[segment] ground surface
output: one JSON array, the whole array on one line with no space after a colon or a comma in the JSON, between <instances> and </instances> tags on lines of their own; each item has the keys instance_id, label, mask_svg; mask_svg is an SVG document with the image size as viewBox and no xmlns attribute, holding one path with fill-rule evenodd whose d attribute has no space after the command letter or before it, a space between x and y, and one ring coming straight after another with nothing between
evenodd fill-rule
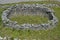
<instances>
[{"instance_id":1,"label":"ground surface","mask_svg":"<svg viewBox=\"0 0 60 40\"><path fill-rule=\"evenodd\" d=\"M0 36L3 36L1 37L6 36L10 36L14 38L15 37L19 37L20 39L24 39L24 38L28 40L36 39L36 40L40 39L38 40L60 40L60 7L53 7L51 8L55 10L55 14L59 21L57 26L53 29L49 30L40 30L38 31L34 30L36 31L28 30L17 30L13 29L15 30L5 27L2 26L2 20L1 19L2 11L6 9L5 7L5 9L1 8L0 9ZM60 4L59 2L42 2L45 3L55 3ZM41 2L26 2L28 3L32 3L30 4L35 3L43 3ZM7 3L7 5L8 5L8 4Z\"/></svg>"},{"instance_id":2,"label":"ground surface","mask_svg":"<svg viewBox=\"0 0 60 40\"><path fill-rule=\"evenodd\" d=\"M31 1L50 1L48 0L17 0L19 1L15 0L2 0L4 1L0 0L0 4L12 3L22 2ZM49 0L52 1L60 1L60 0Z\"/></svg>"},{"instance_id":3,"label":"ground surface","mask_svg":"<svg viewBox=\"0 0 60 40\"><path fill-rule=\"evenodd\" d=\"M47 23L48 22L48 18L47 17L43 17L36 15L34 16L30 15L26 16L20 15L16 15L18 16L11 17L12 22L13 21L17 21L19 25L20 24L28 23L31 24L36 24Z\"/></svg>"}]
</instances>

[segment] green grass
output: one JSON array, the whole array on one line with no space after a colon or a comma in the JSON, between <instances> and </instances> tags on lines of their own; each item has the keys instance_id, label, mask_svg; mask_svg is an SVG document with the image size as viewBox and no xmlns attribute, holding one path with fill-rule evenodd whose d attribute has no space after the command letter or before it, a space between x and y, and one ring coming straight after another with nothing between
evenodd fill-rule
<instances>
[{"instance_id":1,"label":"green grass","mask_svg":"<svg viewBox=\"0 0 60 40\"><path fill-rule=\"evenodd\" d=\"M5 8L0 8L0 25L2 21L1 17L2 15L2 13L3 11L7 9Z\"/></svg>"},{"instance_id":2,"label":"green grass","mask_svg":"<svg viewBox=\"0 0 60 40\"><path fill-rule=\"evenodd\" d=\"M29 40L31 40L35 38L36 40L40 39L38 40L60 40L60 7L53 7L54 11L55 9L55 14L59 21L57 26L53 29L49 30L40 30L38 31L34 30L36 31L28 30L15 30L5 27L2 26L1 20L1 16L2 12L4 9L2 11L2 8L0 8L0 35L3 36L7 36L5 35L13 37L19 37L20 39L24 39L25 38ZM47 2L46 1L46 3L47 3ZM53 3L54 3L54 2L53 1Z\"/></svg>"},{"instance_id":3,"label":"green grass","mask_svg":"<svg viewBox=\"0 0 60 40\"><path fill-rule=\"evenodd\" d=\"M11 17L12 22L13 21L17 21L19 25L20 24L28 23L31 24L36 24L47 23L48 19L47 17L43 17L36 15L35 16L29 15L30 16L26 15L28 16L19 15Z\"/></svg>"}]
</instances>

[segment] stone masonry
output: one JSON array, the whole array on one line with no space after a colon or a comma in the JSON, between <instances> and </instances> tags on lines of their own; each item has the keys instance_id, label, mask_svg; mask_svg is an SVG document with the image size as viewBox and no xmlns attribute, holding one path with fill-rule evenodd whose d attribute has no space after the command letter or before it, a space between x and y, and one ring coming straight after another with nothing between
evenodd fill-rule
<instances>
[{"instance_id":1,"label":"stone masonry","mask_svg":"<svg viewBox=\"0 0 60 40\"><path fill-rule=\"evenodd\" d=\"M4 26L16 29L20 30L24 29L23 30L27 29L34 30L43 30L50 29L56 26L58 21L57 17L54 15L54 11L47 7L42 6L44 5L38 4L22 4L24 5L20 4L15 5L17 6L12 6L7 9L8 10L3 11L2 18L3 24ZM49 21L48 19L48 23L38 24L28 24L30 23L20 25L15 21L11 21L10 18L13 14L14 16L14 12L19 13L17 14L22 14L23 13L25 15L31 15L31 14L34 15L39 15L40 11L42 13L42 17L44 15L48 17ZM32 14L32 13L33 13L34 14Z\"/></svg>"}]
</instances>

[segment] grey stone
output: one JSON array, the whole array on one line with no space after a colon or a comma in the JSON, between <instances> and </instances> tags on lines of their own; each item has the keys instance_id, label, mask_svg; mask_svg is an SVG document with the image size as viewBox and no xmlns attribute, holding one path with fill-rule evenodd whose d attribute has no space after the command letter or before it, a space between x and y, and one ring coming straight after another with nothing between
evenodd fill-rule
<instances>
[{"instance_id":1,"label":"grey stone","mask_svg":"<svg viewBox=\"0 0 60 40\"><path fill-rule=\"evenodd\" d=\"M0 35L0 40L4 40L3 39Z\"/></svg>"},{"instance_id":2,"label":"grey stone","mask_svg":"<svg viewBox=\"0 0 60 40\"><path fill-rule=\"evenodd\" d=\"M11 28L15 28L15 29L32 29L32 30L41 30L42 29L44 30L44 29L50 28L51 26L57 25L58 19L55 17L55 15L53 14L55 12L49 8L45 7L46 4L44 4L42 5L42 4L33 4L31 5L31 4L24 4L24 5L19 5L18 3L16 6L14 6L12 5L11 7L4 11L3 11L3 14L2 14L2 20L4 25L5 24L6 26L10 26ZM41 15L41 16L44 16L44 15L48 17L50 21L48 23L45 24L29 24L28 22L27 24L18 25L18 23L16 21L14 22L9 19L10 17L13 16L13 14L16 12L16 14L19 14L20 13L20 14L23 14L25 17L26 15L32 15L33 16L33 15ZM49 4L48 6L56 6L56 4ZM51 21L50 18L52 18ZM40 12L42 12L40 13ZM51 17L51 16L53 16ZM52 17L53 17L53 18Z\"/></svg>"}]
</instances>

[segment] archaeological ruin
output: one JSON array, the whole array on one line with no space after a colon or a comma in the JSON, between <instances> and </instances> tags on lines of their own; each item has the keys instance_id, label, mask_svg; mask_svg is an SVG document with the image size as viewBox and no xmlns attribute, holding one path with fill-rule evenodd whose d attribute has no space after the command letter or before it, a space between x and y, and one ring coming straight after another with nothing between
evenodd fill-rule
<instances>
[{"instance_id":1,"label":"archaeological ruin","mask_svg":"<svg viewBox=\"0 0 60 40\"><path fill-rule=\"evenodd\" d=\"M21 30L29 29L32 30L44 30L53 28L57 25L58 21L57 17L54 15L54 11L51 9L40 4L22 4L24 5L20 4L16 4L15 6L12 6L7 9L8 10L3 11L2 18L3 25L7 27L16 29ZM19 25L18 22L10 20L10 17L14 15L15 14L22 15L20 14L25 15L37 15L44 16L48 17L49 21L48 19L48 23L38 24L28 24L30 23Z\"/></svg>"}]
</instances>

